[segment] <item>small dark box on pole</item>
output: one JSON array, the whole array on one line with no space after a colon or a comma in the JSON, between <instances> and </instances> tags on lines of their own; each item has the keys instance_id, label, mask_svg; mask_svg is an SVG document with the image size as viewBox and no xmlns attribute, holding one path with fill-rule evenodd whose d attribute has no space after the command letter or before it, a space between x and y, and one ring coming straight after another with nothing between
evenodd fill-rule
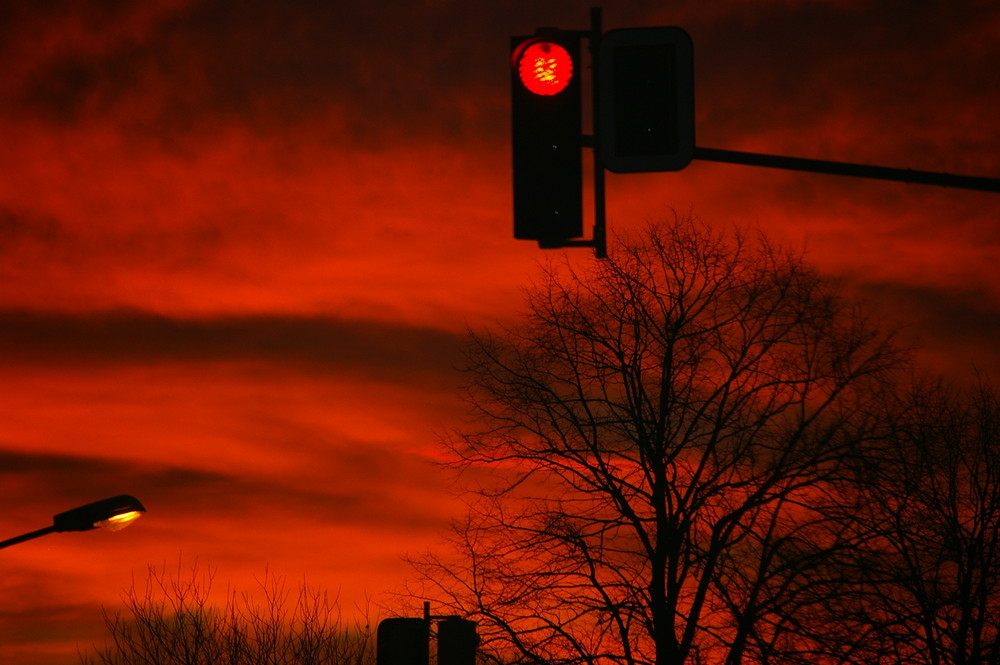
<instances>
[{"instance_id":1,"label":"small dark box on pole","mask_svg":"<svg viewBox=\"0 0 1000 665\"><path fill-rule=\"evenodd\" d=\"M475 665L475 658L479 642L476 622L456 617L450 617L438 623L438 665Z\"/></svg>"},{"instance_id":2,"label":"small dark box on pole","mask_svg":"<svg viewBox=\"0 0 1000 665\"><path fill-rule=\"evenodd\" d=\"M377 627L376 665L429 665L429 620L417 618L389 618L381 621Z\"/></svg>"}]
</instances>

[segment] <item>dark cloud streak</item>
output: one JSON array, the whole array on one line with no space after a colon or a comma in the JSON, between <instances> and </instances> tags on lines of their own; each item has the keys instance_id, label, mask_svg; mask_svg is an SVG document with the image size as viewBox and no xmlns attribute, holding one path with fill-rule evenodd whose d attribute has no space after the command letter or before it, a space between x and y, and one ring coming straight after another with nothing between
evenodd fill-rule
<instances>
[{"instance_id":1,"label":"dark cloud streak","mask_svg":"<svg viewBox=\"0 0 1000 665\"><path fill-rule=\"evenodd\" d=\"M399 452L389 459L382 450L362 446L329 448L327 455L332 477L328 486L295 486L242 472L238 475L179 466L109 459L86 455L42 454L0 449L0 497L10 509L4 525L20 522L27 529L44 526L53 514L86 502L125 492L139 497L157 523L168 529L184 522L184 514L197 514L212 524L229 524L228 531L244 521L248 512L308 515L308 519L362 527L376 531L419 530L441 525L440 517L423 511L418 502L398 500L397 494L409 491L402 488L411 483L418 487L411 464L406 472L399 463ZM33 488L30 497L20 491L25 485ZM344 478L352 478L355 482L345 483Z\"/></svg>"},{"instance_id":2,"label":"dark cloud streak","mask_svg":"<svg viewBox=\"0 0 1000 665\"><path fill-rule=\"evenodd\" d=\"M1000 371L1000 351L996 342L1000 339L1000 305L995 294L971 284L963 289L948 289L911 284L872 282L860 286L861 293L884 313L903 325L901 331L918 350L949 359L941 370L954 377L972 378L977 371L995 374Z\"/></svg>"},{"instance_id":3,"label":"dark cloud streak","mask_svg":"<svg viewBox=\"0 0 1000 665\"><path fill-rule=\"evenodd\" d=\"M462 342L459 336L434 329L370 321L354 321L329 317L300 317L288 315L227 316L193 319L172 318L138 310L123 310L74 315L66 313L0 309L0 356L7 365L22 364L42 365L147 364L170 362L217 362L238 361L286 364L312 371L355 372L387 380L404 375L410 378L450 375L457 363Z\"/></svg>"}]
</instances>

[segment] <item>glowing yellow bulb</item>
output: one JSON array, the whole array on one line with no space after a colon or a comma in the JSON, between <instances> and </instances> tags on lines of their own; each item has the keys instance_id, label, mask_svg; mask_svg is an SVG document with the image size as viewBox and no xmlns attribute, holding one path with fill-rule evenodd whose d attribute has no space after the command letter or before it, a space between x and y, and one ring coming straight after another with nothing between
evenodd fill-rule
<instances>
[{"instance_id":1,"label":"glowing yellow bulb","mask_svg":"<svg viewBox=\"0 0 1000 665\"><path fill-rule=\"evenodd\" d=\"M134 510L112 516L106 519L95 522L94 526L97 527L105 528L111 531L118 531L125 528L142 516L143 511Z\"/></svg>"},{"instance_id":2,"label":"glowing yellow bulb","mask_svg":"<svg viewBox=\"0 0 1000 665\"><path fill-rule=\"evenodd\" d=\"M557 65L555 59L551 58L536 58L534 68L534 76L538 81L547 82L554 82L557 78L556 69Z\"/></svg>"}]
</instances>

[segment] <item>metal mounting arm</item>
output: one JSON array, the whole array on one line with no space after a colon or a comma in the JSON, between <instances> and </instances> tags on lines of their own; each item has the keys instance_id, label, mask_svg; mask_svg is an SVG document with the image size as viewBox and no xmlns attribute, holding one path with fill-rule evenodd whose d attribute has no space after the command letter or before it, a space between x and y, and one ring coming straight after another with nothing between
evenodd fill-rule
<instances>
[{"instance_id":1,"label":"metal mounting arm","mask_svg":"<svg viewBox=\"0 0 1000 665\"><path fill-rule=\"evenodd\" d=\"M770 155L700 147L695 146L694 151L694 159L811 172L895 181L907 183L926 184L991 192L1000 192L1000 179L959 175L830 161Z\"/></svg>"}]
</instances>

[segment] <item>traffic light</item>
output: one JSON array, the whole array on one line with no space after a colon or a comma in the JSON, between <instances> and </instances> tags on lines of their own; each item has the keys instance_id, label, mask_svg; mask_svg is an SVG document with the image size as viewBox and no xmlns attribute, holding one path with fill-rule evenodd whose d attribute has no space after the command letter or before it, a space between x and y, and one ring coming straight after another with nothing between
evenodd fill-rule
<instances>
[{"instance_id":1,"label":"traffic light","mask_svg":"<svg viewBox=\"0 0 1000 665\"><path fill-rule=\"evenodd\" d=\"M675 27L612 29L601 38L597 59L598 108L597 130L600 156L605 168L618 173L681 170L693 159L694 144L693 46L691 38L683 29Z\"/></svg>"},{"instance_id":2,"label":"traffic light","mask_svg":"<svg viewBox=\"0 0 1000 665\"><path fill-rule=\"evenodd\" d=\"M376 665L429 665L429 620L414 618L387 618L380 622L377 629L376 644Z\"/></svg>"},{"instance_id":3,"label":"traffic light","mask_svg":"<svg viewBox=\"0 0 1000 665\"><path fill-rule=\"evenodd\" d=\"M583 236L582 209L581 72L579 36L553 31L551 35L513 38L511 52L514 238L536 240L541 247L560 247L566 240Z\"/></svg>"},{"instance_id":4,"label":"traffic light","mask_svg":"<svg viewBox=\"0 0 1000 665\"><path fill-rule=\"evenodd\" d=\"M475 657L479 642L476 626L476 622L456 617L449 617L438 623L438 665L475 665Z\"/></svg>"}]
</instances>

